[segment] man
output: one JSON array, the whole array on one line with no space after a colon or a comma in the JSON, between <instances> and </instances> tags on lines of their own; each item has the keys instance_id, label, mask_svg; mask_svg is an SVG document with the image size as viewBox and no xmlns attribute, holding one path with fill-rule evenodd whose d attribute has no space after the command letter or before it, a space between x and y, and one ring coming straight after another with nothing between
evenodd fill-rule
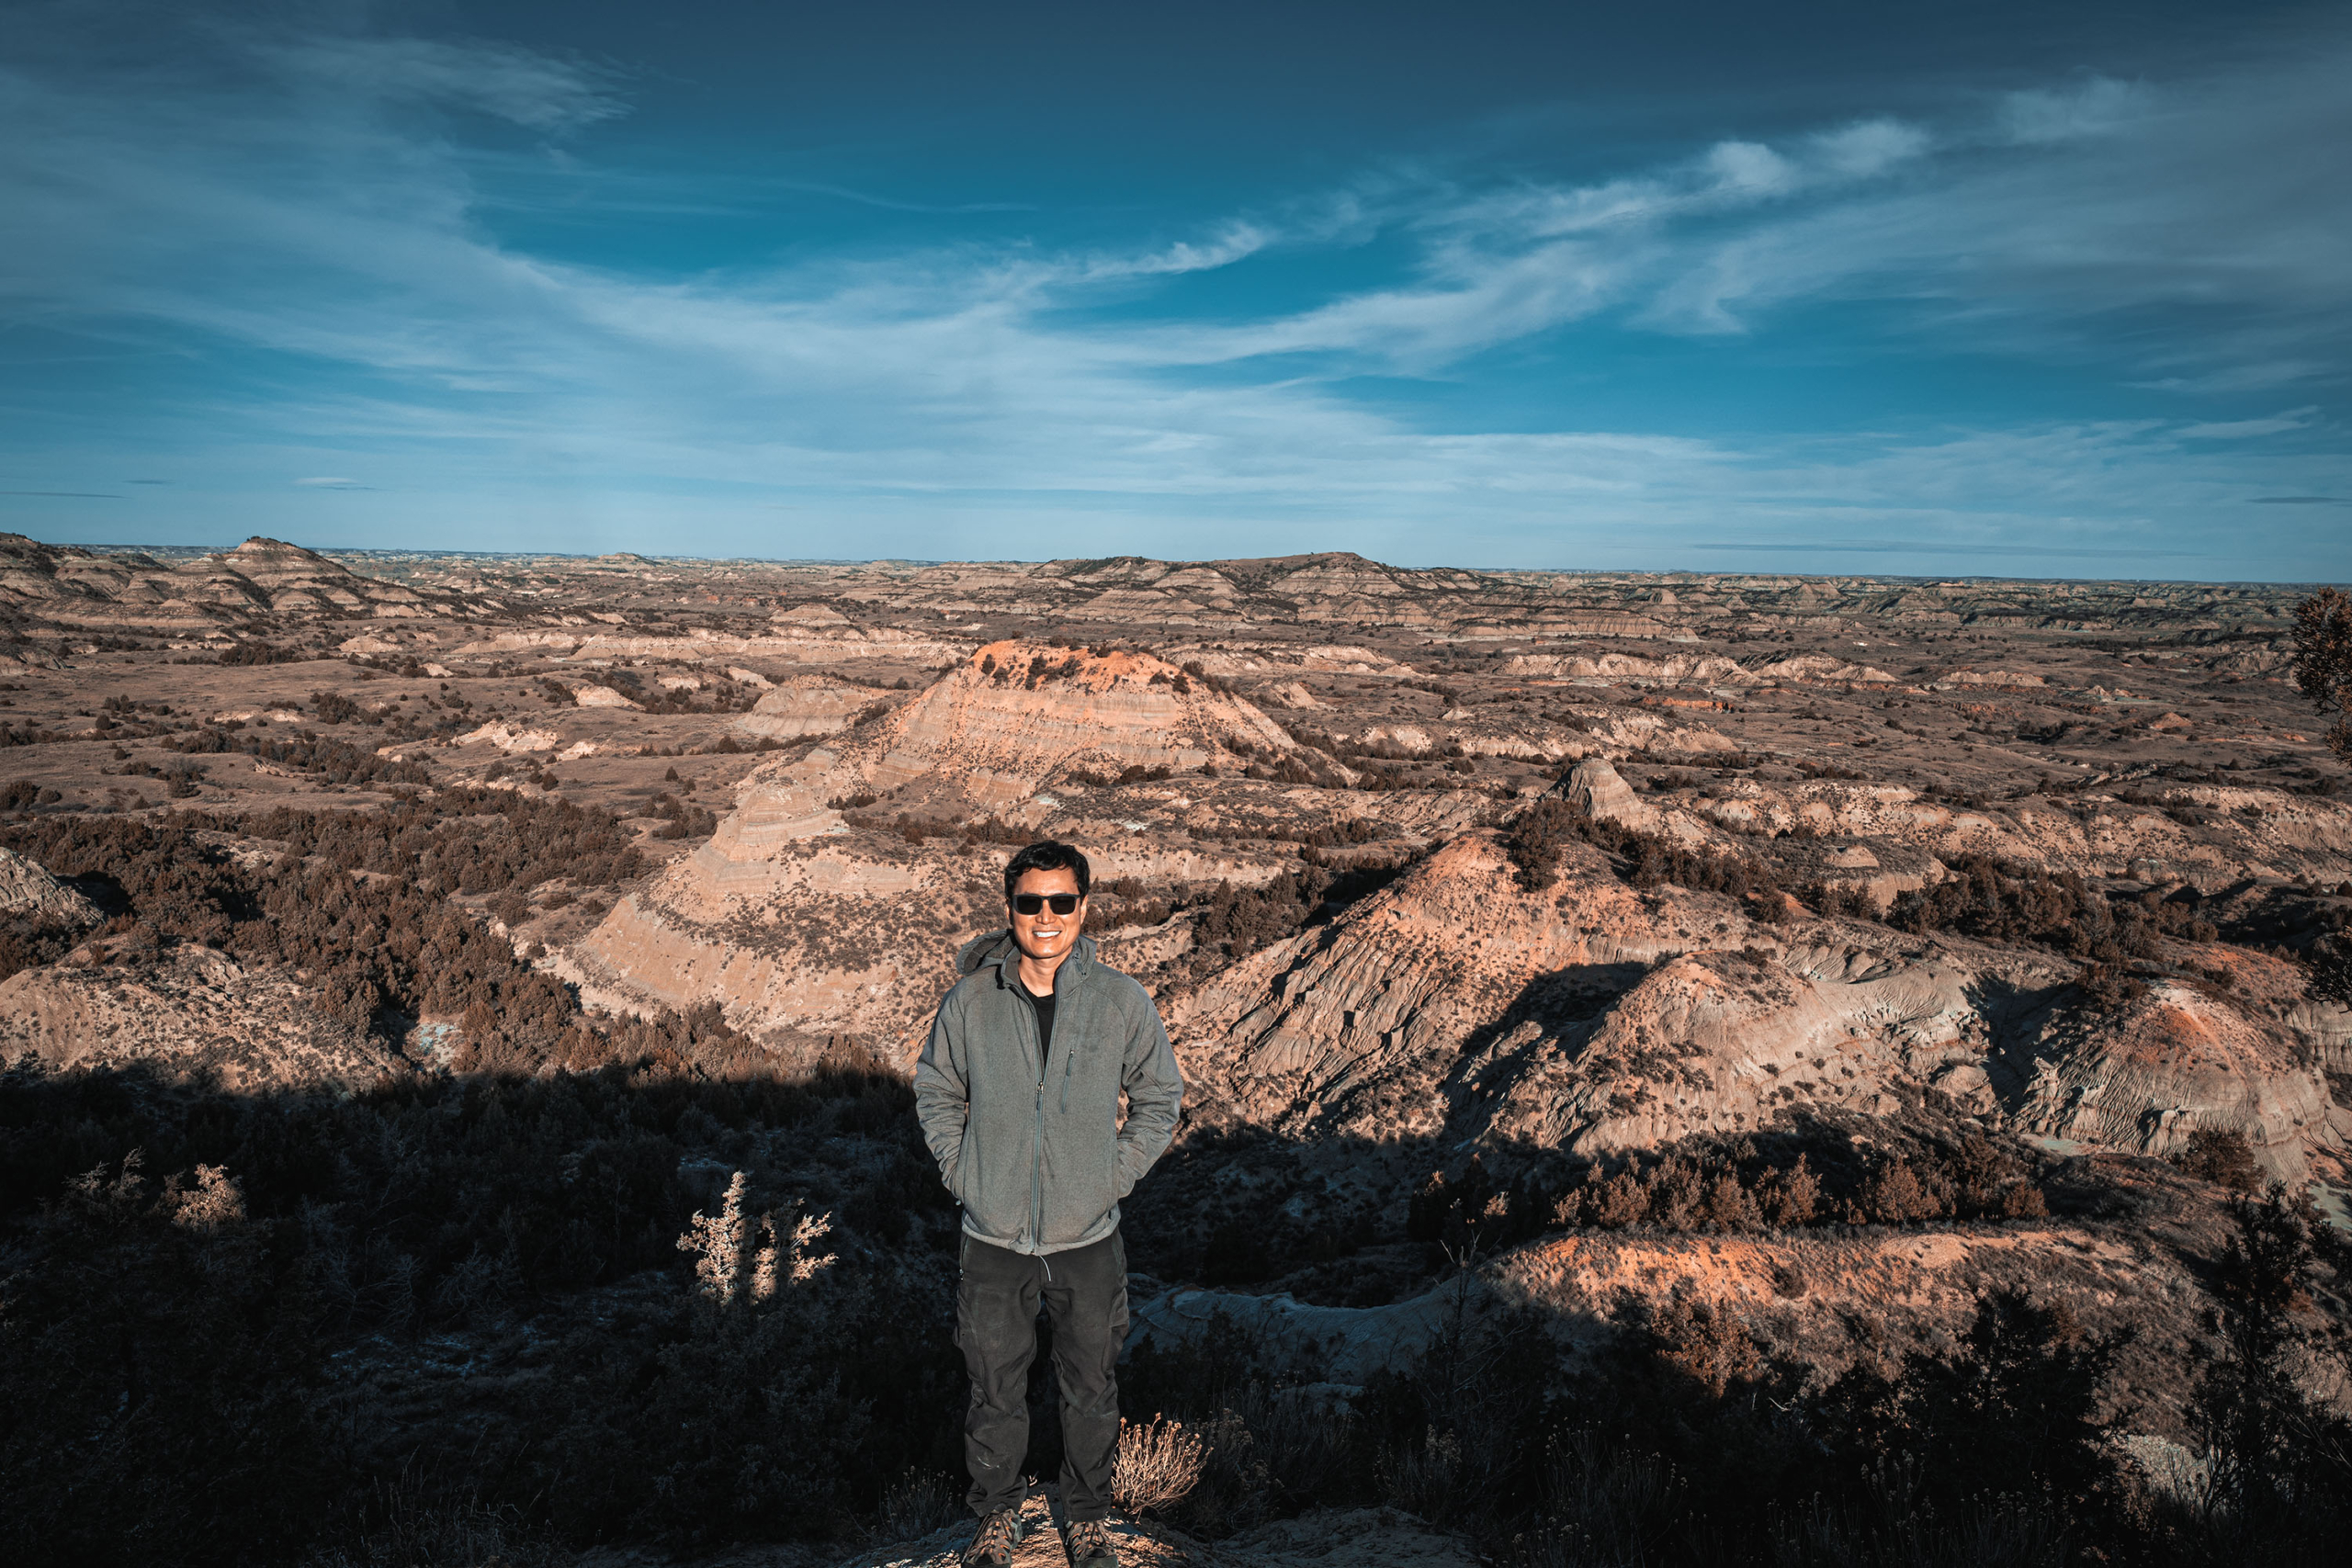
<instances>
[{"instance_id":1,"label":"man","mask_svg":"<svg viewBox=\"0 0 2352 1568\"><path fill-rule=\"evenodd\" d=\"M963 1208L956 1337L971 1379L965 1428L970 1505L981 1522L962 1560L974 1568L1005 1568L1017 1543L1028 1428L1025 1393L1041 1299L1051 1321L1064 1449L1060 1478L1074 1568L1116 1568L1105 1522L1120 1423L1114 1366L1126 1332L1125 1261L1118 1204L1171 1142L1182 1098L1181 1073L1153 1002L1136 981L1101 964L1083 929L1090 874L1086 857L1071 846L1049 840L1021 850L1004 868L1009 929L975 939L958 953L959 979L942 1003L914 1077L918 1115L946 1184Z\"/></svg>"}]
</instances>

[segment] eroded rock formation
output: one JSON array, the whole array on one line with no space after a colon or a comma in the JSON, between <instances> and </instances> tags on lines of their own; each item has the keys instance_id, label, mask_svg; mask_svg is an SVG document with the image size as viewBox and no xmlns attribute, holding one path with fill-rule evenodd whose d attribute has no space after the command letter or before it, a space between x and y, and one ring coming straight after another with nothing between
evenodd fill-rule
<instances>
[{"instance_id":1,"label":"eroded rock formation","mask_svg":"<svg viewBox=\"0 0 2352 1568\"><path fill-rule=\"evenodd\" d=\"M324 1086L355 1091L409 1070L397 1052L325 1014L317 991L288 973L247 967L224 954L198 946L179 946L159 954L124 958L84 951L80 961L23 971L0 983L0 1061L31 1055L52 1068L142 1067L169 1079L209 1083L237 1093Z\"/></svg>"}]
</instances>

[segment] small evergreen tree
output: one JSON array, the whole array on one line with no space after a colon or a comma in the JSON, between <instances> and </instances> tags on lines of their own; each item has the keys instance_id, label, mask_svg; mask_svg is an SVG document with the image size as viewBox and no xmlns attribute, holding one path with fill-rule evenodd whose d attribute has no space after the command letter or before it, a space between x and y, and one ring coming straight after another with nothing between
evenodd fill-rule
<instances>
[{"instance_id":1,"label":"small evergreen tree","mask_svg":"<svg viewBox=\"0 0 2352 1568\"><path fill-rule=\"evenodd\" d=\"M2292 667L2298 686L2334 723L2326 738L2328 745L2338 756L2352 759L2352 597L2331 586L2304 600L2296 609Z\"/></svg>"}]
</instances>

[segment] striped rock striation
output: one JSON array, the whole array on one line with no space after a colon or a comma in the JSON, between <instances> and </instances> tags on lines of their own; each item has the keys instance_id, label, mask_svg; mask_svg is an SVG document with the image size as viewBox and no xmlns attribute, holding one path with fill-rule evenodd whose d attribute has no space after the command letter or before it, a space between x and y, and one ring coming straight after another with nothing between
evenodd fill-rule
<instances>
[{"instance_id":1,"label":"striped rock striation","mask_svg":"<svg viewBox=\"0 0 2352 1568\"><path fill-rule=\"evenodd\" d=\"M588 996L612 1006L637 1008L720 1000L740 1026L805 1039L850 1032L903 1040L946 987L955 945L1000 913L1000 893L985 858L945 845L927 853L863 822L905 814L938 825L999 816L1038 823L1059 803L1043 788L1055 774L1236 768L1247 758L1292 750L1292 739L1254 706L1146 652L1091 652L1003 640L983 648L920 695L806 752L757 770L739 790L734 809L707 843L627 897L563 960ZM1099 858L1102 875L1150 874L1173 881L1262 880L1269 871L1179 837Z\"/></svg>"},{"instance_id":2,"label":"striped rock striation","mask_svg":"<svg viewBox=\"0 0 2352 1568\"><path fill-rule=\"evenodd\" d=\"M1494 837L1473 832L1330 923L1264 950L1171 1001L1169 1017L1205 1125L1260 1126L1294 1137L1416 1138L1501 1150L1557 1149L1597 1156L1702 1134L1740 1135L1809 1111L1894 1116L1932 1091L1992 1125L2114 1148L2165 1155L2201 1126L2243 1133L2264 1166L2290 1178L2352 1147L2352 1115L2329 1105L2313 1033L2276 1017L2260 1000L2161 987L2122 1011L2081 1006L2075 966L2051 954L1843 920L1756 921L1731 897L1667 886L1640 890L1615 877L1597 851L1577 845L1549 886L1525 892Z\"/></svg>"}]
</instances>

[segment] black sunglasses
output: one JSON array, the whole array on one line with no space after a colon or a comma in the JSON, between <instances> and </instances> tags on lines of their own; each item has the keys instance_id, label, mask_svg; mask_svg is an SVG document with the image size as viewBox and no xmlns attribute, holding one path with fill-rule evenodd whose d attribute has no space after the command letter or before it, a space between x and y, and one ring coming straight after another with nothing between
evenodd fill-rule
<instances>
[{"instance_id":1,"label":"black sunglasses","mask_svg":"<svg viewBox=\"0 0 2352 1568\"><path fill-rule=\"evenodd\" d=\"M1012 895L1011 902L1014 910L1023 916L1035 916L1049 903L1055 914L1068 915L1075 911L1081 896L1075 893L1056 893L1048 895L1027 893Z\"/></svg>"}]
</instances>

